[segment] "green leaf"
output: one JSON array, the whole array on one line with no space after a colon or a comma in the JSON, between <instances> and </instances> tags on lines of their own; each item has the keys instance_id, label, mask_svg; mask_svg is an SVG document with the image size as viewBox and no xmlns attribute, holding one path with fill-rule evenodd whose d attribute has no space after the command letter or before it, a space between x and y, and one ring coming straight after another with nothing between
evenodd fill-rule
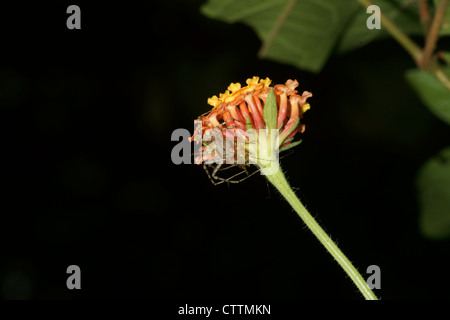
<instances>
[{"instance_id":1,"label":"green leaf","mask_svg":"<svg viewBox=\"0 0 450 320\"><path fill-rule=\"evenodd\" d=\"M273 88L272 87L266 98L266 101L264 105L263 115L267 128L272 129L276 129L277 120L277 116L278 112L277 103Z\"/></svg>"},{"instance_id":2,"label":"green leaf","mask_svg":"<svg viewBox=\"0 0 450 320\"><path fill-rule=\"evenodd\" d=\"M444 239L450 237L450 145L439 152L439 154L427 160L422 166L417 175L416 184L420 209L419 222L420 229L424 236L433 239Z\"/></svg>"},{"instance_id":3,"label":"green leaf","mask_svg":"<svg viewBox=\"0 0 450 320\"><path fill-rule=\"evenodd\" d=\"M450 35L450 6L448 5L447 4L447 9L444 17L442 27L441 25L440 35ZM440 0L434 0L435 8L437 8L440 2Z\"/></svg>"},{"instance_id":4,"label":"green leaf","mask_svg":"<svg viewBox=\"0 0 450 320\"><path fill-rule=\"evenodd\" d=\"M366 12L366 7L360 6L345 29L337 47L337 51L341 53L356 49L365 45L374 40L379 40L390 36L381 25L381 29L368 29L366 24L367 20L371 15ZM373 1L374 4L379 6L382 13L392 20L404 33L411 35L423 35L423 30L420 21L417 2L406 0L379 0L377 1Z\"/></svg>"},{"instance_id":5,"label":"green leaf","mask_svg":"<svg viewBox=\"0 0 450 320\"><path fill-rule=\"evenodd\" d=\"M347 23L351 16L359 6L356 1L340 0L326 1L322 0L209 0L201 8L202 13L209 17L225 21L230 23L241 22L251 26L262 41L260 56L269 58L279 62L287 63L312 72L318 72L322 69ZM223 35L223 41L230 44L232 37L239 37L239 35Z\"/></svg>"},{"instance_id":6,"label":"green leaf","mask_svg":"<svg viewBox=\"0 0 450 320\"><path fill-rule=\"evenodd\" d=\"M421 71L416 69L406 71L406 78L418 95L421 100L429 109L436 116L450 125L450 91L439 81L431 74L425 71ZM450 68L443 68L444 72L448 76L450 76Z\"/></svg>"}]
</instances>

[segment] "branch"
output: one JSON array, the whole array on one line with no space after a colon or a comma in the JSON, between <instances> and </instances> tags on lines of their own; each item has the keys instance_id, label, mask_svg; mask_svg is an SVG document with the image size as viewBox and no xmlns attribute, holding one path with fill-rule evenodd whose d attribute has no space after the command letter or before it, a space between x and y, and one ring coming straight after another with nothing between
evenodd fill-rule
<instances>
[{"instance_id":1,"label":"branch","mask_svg":"<svg viewBox=\"0 0 450 320\"><path fill-rule=\"evenodd\" d=\"M427 0L419 0L420 18L421 23L424 29L425 35L425 36L428 35L429 30L430 26L431 18L428 5Z\"/></svg>"},{"instance_id":2,"label":"branch","mask_svg":"<svg viewBox=\"0 0 450 320\"><path fill-rule=\"evenodd\" d=\"M448 0L441 0L436 10L432 24L430 29L427 35L421 63L422 68L427 68L430 64L431 58L434 51L436 47L436 43L439 37L439 31L440 31L447 7L448 3Z\"/></svg>"}]
</instances>

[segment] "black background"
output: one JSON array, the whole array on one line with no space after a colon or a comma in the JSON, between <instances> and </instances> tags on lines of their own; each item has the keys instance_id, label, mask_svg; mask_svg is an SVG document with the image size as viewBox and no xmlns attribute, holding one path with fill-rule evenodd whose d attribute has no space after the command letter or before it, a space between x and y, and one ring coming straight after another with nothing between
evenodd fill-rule
<instances>
[{"instance_id":1,"label":"black background","mask_svg":"<svg viewBox=\"0 0 450 320\"><path fill-rule=\"evenodd\" d=\"M211 20L198 13L202 1L178 1L127 2L23 3L1 8L0 114L1 145L0 296L4 299L127 299L134 298L225 299L361 299L357 289L290 208L260 175L237 185L212 186L200 165L174 165L171 160L171 133L177 128L193 129L193 120L209 109L206 98L224 91L230 82L242 82L251 76L270 77L275 84L297 78L301 90L312 91L311 109L305 116L306 131L294 153L282 159L282 166L301 199L364 276L369 264L381 267L381 290L374 290L382 299L448 298L449 241L429 241L421 235L418 220L419 210L413 181L420 164L449 143L450 128L433 116L420 102L404 80L403 72L415 65L405 52L392 40L378 41L352 53L333 57L319 75L256 57L260 42L250 27ZM81 291L66 289L66 268L73 264L81 266ZM81 7L81 30L66 29L66 7L74 3Z\"/></svg>"}]
</instances>

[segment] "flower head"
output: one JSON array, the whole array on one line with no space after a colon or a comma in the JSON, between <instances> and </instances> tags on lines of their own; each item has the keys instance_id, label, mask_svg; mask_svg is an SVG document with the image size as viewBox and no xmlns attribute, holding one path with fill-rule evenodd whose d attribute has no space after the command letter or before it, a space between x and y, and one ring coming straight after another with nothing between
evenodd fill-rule
<instances>
[{"instance_id":1,"label":"flower head","mask_svg":"<svg viewBox=\"0 0 450 320\"><path fill-rule=\"evenodd\" d=\"M206 144L202 138L211 130L215 129L219 131L226 141L234 143L234 151L237 151L237 140L248 139L251 129L258 134L264 129L269 129L269 121L274 124L275 128L270 128L278 130L279 136L277 148L282 151L294 146L293 139L297 132L303 133L306 125L299 123L302 116L310 107L306 100L312 96L311 92L305 91L300 95L297 94L298 81L289 79L285 84L278 84L272 87L270 86L272 81L268 78L264 79L254 77L246 80L246 86L242 87L240 83L231 83L225 92L210 98L206 101L214 108L198 118L199 125L190 140L202 143L201 152L214 144L215 139L209 140ZM196 157L195 163L199 164L217 157L221 150L213 150L213 153L202 154ZM273 122L269 120L269 107L271 115L275 115ZM272 101L271 107L266 105L267 100ZM248 144L245 149L248 154ZM233 159L237 161L237 155Z\"/></svg>"}]
</instances>

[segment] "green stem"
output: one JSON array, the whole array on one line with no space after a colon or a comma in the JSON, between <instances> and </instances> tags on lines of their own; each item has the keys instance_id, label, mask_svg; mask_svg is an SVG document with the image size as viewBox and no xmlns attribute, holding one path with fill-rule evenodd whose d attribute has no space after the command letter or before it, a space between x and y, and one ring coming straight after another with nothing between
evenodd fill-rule
<instances>
[{"instance_id":1,"label":"green stem","mask_svg":"<svg viewBox=\"0 0 450 320\"><path fill-rule=\"evenodd\" d=\"M430 26L431 18L430 14L427 0L419 0L419 6L420 20L422 25L424 29L425 36L428 34Z\"/></svg>"},{"instance_id":2,"label":"green stem","mask_svg":"<svg viewBox=\"0 0 450 320\"><path fill-rule=\"evenodd\" d=\"M297 197L289 185L278 163L276 162L271 162L272 166L269 171L268 168L261 168L261 170L268 180L273 184L289 203L308 227L344 270L358 288L366 300L377 300L377 298L360 274L348 259L320 226L306 209Z\"/></svg>"},{"instance_id":3,"label":"green stem","mask_svg":"<svg viewBox=\"0 0 450 320\"><path fill-rule=\"evenodd\" d=\"M434 70L432 70L433 73L442 84L449 90L450 90L450 80L447 76L443 71L441 68L434 68Z\"/></svg>"},{"instance_id":4,"label":"green stem","mask_svg":"<svg viewBox=\"0 0 450 320\"><path fill-rule=\"evenodd\" d=\"M442 23L444 19L445 13L447 9L448 4L448 0L441 0L437 9L434 16L431 26L427 35L426 40L425 46L423 51L422 66L426 69L430 64L432 55L436 47L436 44L439 37L439 32L441 28Z\"/></svg>"}]
</instances>

